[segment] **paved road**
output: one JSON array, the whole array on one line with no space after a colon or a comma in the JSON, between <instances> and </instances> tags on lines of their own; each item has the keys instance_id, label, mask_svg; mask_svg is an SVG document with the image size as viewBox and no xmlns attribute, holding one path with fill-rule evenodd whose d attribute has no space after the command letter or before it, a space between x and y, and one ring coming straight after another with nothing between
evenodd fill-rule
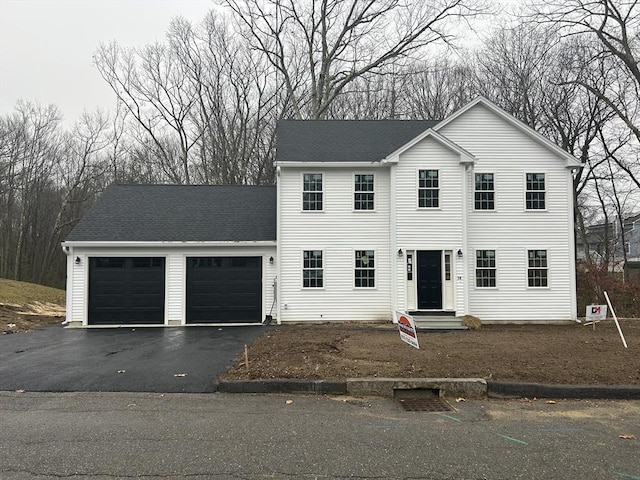
<instances>
[{"instance_id":1,"label":"paved road","mask_svg":"<svg viewBox=\"0 0 640 480\"><path fill-rule=\"evenodd\" d=\"M65 329L57 325L29 333L0 336L0 390L11 391L15 390L68 392L79 391L184 392L206 393L215 391L215 378L230 366L245 344L249 344L268 327L220 327L81 329ZM175 374L188 374L178 378Z\"/></svg>"},{"instance_id":2,"label":"paved road","mask_svg":"<svg viewBox=\"0 0 640 480\"><path fill-rule=\"evenodd\" d=\"M582 479L640 479L640 440L621 440L620 434L633 434L640 439L640 401L560 401L553 406L541 400L529 403L514 401L471 401L455 404L457 411L444 414L403 412L389 399L353 399L304 396L199 394L59 393L4 393L0 393L0 479L17 480L40 478L123 478L136 477L172 479L347 479Z\"/></svg>"}]
</instances>

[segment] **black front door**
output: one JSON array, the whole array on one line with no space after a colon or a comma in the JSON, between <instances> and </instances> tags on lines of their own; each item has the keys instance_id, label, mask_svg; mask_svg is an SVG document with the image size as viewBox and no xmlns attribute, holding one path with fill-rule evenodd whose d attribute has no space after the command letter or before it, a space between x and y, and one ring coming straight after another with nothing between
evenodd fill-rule
<instances>
[{"instance_id":1,"label":"black front door","mask_svg":"<svg viewBox=\"0 0 640 480\"><path fill-rule=\"evenodd\" d=\"M417 287L418 309L425 310L442 310L442 251L417 251Z\"/></svg>"}]
</instances>

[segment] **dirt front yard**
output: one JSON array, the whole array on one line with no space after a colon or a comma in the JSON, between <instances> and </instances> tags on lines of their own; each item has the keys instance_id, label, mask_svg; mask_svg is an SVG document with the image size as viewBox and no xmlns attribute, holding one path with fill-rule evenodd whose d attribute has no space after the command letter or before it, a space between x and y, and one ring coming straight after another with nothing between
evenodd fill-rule
<instances>
[{"instance_id":1,"label":"dirt front yard","mask_svg":"<svg viewBox=\"0 0 640 480\"><path fill-rule=\"evenodd\" d=\"M472 377L506 381L558 384L640 385L640 319L620 321L629 348L624 348L613 319L598 323L594 332L592 327L579 324L565 325L489 325L477 330L453 332L419 332L420 350L401 342L397 329L390 325L331 324L264 327L266 332L248 347L249 369L244 365L244 355L238 358L234 366L220 378L227 379L260 379L283 378L316 379L339 379L359 377L450 377Z\"/></svg>"}]
</instances>

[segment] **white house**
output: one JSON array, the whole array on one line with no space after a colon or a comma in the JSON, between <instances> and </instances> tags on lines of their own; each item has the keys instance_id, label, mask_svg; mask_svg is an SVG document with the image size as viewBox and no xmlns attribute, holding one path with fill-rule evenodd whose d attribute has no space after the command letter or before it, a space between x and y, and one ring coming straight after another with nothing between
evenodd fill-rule
<instances>
[{"instance_id":1,"label":"white house","mask_svg":"<svg viewBox=\"0 0 640 480\"><path fill-rule=\"evenodd\" d=\"M277 164L277 193L271 187L167 186L111 187L62 245L68 252L68 313L72 325L136 323L140 316L130 312L114 319L100 302L131 312L151 298L158 312L153 323L168 325L224 323L258 323L273 317L279 322L332 321L390 321L396 309L430 317L475 315L485 322L564 322L576 319L575 255L573 225L572 172L582 166L576 159L485 99L479 98L442 121L283 121L278 125ZM135 280L136 263L156 271L156 297L152 297ZM118 275L133 279L118 287L120 298L109 293ZM199 192L197 201L180 198L192 189ZM128 230L112 235L112 227L128 222ZM254 299L252 312L242 310L246 297ZM273 204L254 194L273 193ZM117 204L126 190L127 208ZM244 258L256 267L241 267ZM110 278L110 268L121 269Z\"/></svg>"}]
</instances>

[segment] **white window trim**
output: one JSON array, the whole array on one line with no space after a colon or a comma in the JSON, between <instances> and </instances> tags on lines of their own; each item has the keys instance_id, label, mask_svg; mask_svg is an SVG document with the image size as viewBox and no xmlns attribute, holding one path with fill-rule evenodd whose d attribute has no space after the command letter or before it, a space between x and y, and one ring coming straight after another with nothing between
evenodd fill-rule
<instances>
[{"instance_id":1,"label":"white window trim","mask_svg":"<svg viewBox=\"0 0 640 480\"><path fill-rule=\"evenodd\" d=\"M482 291L491 290L497 290L499 286L499 277L498 273L499 269L498 254L498 249L494 247L489 247L487 248L475 248L473 251L473 285L474 289ZM495 286L486 287L482 287L478 286L476 282L477 278L476 272L478 268L477 265L477 259L476 252L481 251L486 251L490 250L494 251L495 266L494 269L496 274L495 277Z\"/></svg>"},{"instance_id":2,"label":"white window trim","mask_svg":"<svg viewBox=\"0 0 640 480\"><path fill-rule=\"evenodd\" d=\"M472 198L473 204L473 208L474 212L480 212L484 213L497 211L497 197L496 192L497 176L495 172L489 171L475 172L474 170L473 175L473 194ZM493 209L476 209L475 194L478 192L493 192ZM493 190L476 190L475 175L478 174L493 174ZM526 174L525 176L525 187L526 185Z\"/></svg>"},{"instance_id":3,"label":"white window trim","mask_svg":"<svg viewBox=\"0 0 640 480\"><path fill-rule=\"evenodd\" d=\"M550 289L551 285L551 274L550 249L547 247L527 247L524 252L524 265L525 269L524 273L525 285L528 290L532 290L536 291L541 290ZM547 286L529 286L529 264L528 253L532 250L544 250L546 253L547 264L546 268L547 274ZM540 268L530 267L536 269L541 270Z\"/></svg>"},{"instance_id":4,"label":"white window trim","mask_svg":"<svg viewBox=\"0 0 640 480\"><path fill-rule=\"evenodd\" d=\"M442 209L442 170L439 168L424 167L420 167L416 170L415 177L416 181L415 185L416 201L416 209L420 211L436 211ZM420 170L434 170L438 172L438 207L420 207L420 197L419 193L420 189Z\"/></svg>"},{"instance_id":5,"label":"white window trim","mask_svg":"<svg viewBox=\"0 0 640 480\"><path fill-rule=\"evenodd\" d=\"M300 257L301 261L300 268L300 285L302 291L313 291L324 290L326 286L326 279L325 275L326 265L326 253L324 249L320 248L303 248L300 252ZM322 269L308 269L311 270L322 270L322 278L323 282L322 287L304 287L304 273L305 269L304 262L304 251L320 251L322 255Z\"/></svg>"},{"instance_id":6,"label":"white window trim","mask_svg":"<svg viewBox=\"0 0 640 480\"><path fill-rule=\"evenodd\" d=\"M377 206L377 179L376 181L377 175L372 172L361 172L357 171L353 172L352 179L352 189L353 193L352 202L352 208L353 212L362 213L367 213L376 212ZM373 175L373 191L369 192L357 192L355 189L356 175ZM373 209L355 209L355 197L357 193L369 193L373 194Z\"/></svg>"},{"instance_id":7,"label":"white window trim","mask_svg":"<svg viewBox=\"0 0 640 480\"><path fill-rule=\"evenodd\" d=\"M326 197L325 193L326 189L326 176L324 172L318 171L304 171L300 173L300 211L303 213L317 213L325 211L326 201ZM304 189L304 175L322 175L322 189L318 192L322 194L322 209L318 210L304 210L304 193L319 193L317 192L306 192Z\"/></svg>"},{"instance_id":8,"label":"white window trim","mask_svg":"<svg viewBox=\"0 0 640 480\"><path fill-rule=\"evenodd\" d=\"M525 212L547 212L548 208L549 194L548 196L549 188L549 176L547 172L539 170L533 171L525 171L523 175L523 207ZM527 189L527 174L543 174L545 181L545 190L533 190L530 192L544 192L545 205L545 209L527 209L527 192L529 192Z\"/></svg>"},{"instance_id":9,"label":"white window trim","mask_svg":"<svg viewBox=\"0 0 640 480\"><path fill-rule=\"evenodd\" d=\"M375 265L378 261L378 255L376 249L372 248L355 248L352 252L352 257L353 261L352 268L352 286L354 290L376 290L378 287L377 268ZM373 270L374 274L374 287L359 287L355 286L356 278L355 272L357 268L356 265L356 251L372 251L374 255L374 261L375 263L373 268L367 270Z\"/></svg>"}]
</instances>

